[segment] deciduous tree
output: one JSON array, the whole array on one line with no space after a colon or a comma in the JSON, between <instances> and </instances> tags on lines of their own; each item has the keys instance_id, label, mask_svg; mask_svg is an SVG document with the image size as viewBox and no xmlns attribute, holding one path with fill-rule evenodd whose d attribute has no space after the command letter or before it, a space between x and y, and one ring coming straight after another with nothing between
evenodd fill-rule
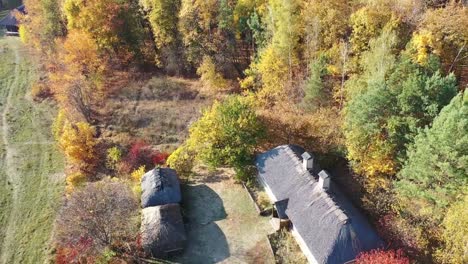
<instances>
[{"instance_id":1,"label":"deciduous tree","mask_svg":"<svg viewBox=\"0 0 468 264\"><path fill-rule=\"evenodd\" d=\"M444 246L438 253L439 260L443 263L451 263L455 264L468 262L467 248L468 238L468 196L465 191L464 197L462 195L460 200L450 206L443 221L443 225L444 229L442 235Z\"/></svg>"},{"instance_id":2,"label":"deciduous tree","mask_svg":"<svg viewBox=\"0 0 468 264\"><path fill-rule=\"evenodd\" d=\"M354 52L358 55L365 51L369 48L369 41L374 38L378 37L386 25L388 30L396 29L399 23L399 18L392 14L391 10L380 10L369 6L365 6L353 13L350 18L350 22L352 27L352 32L350 40Z\"/></svg>"},{"instance_id":3,"label":"deciduous tree","mask_svg":"<svg viewBox=\"0 0 468 264\"><path fill-rule=\"evenodd\" d=\"M206 110L201 118L190 127L190 135L186 143L169 157L168 162L169 166L177 168L179 163L186 163L188 154L192 159L200 161L212 167L224 165L233 166L238 174L237 176L242 180L247 180L246 169L252 161L254 148L263 134L263 129L253 108L252 103L248 99L237 96L232 96L221 102L215 102L211 108Z\"/></svg>"},{"instance_id":4,"label":"deciduous tree","mask_svg":"<svg viewBox=\"0 0 468 264\"><path fill-rule=\"evenodd\" d=\"M97 162L96 146L95 131L93 127L87 123L83 122L79 122L75 124L69 122L65 122L62 132L59 139L59 146L63 151L69 163L77 167L84 172L91 172L94 168Z\"/></svg>"},{"instance_id":5,"label":"deciduous tree","mask_svg":"<svg viewBox=\"0 0 468 264\"><path fill-rule=\"evenodd\" d=\"M217 21L219 6L219 1L213 0L182 0L179 16L179 29L182 35L183 42L185 46L185 54L186 52L188 62L197 67L201 62L204 55L210 55L216 53L220 38L217 29Z\"/></svg>"},{"instance_id":6,"label":"deciduous tree","mask_svg":"<svg viewBox=\"0 0 468 264\"><path fill-rule=\"evenodd\" d=\"M183 60L181 61L183 54L180 46L182 45L178 29L179 13L181 5L181 0L140 0L140 4L143 8L146 17L149 22L157 49L156 60L157 65L164 68L170 74L180 74L184 68Z\"/></svg>"},{"instance_id":7,"label":"deciduous tree","mask_svg":"<svg viewBox=\"0 0 468 264\"><path fill-rule=\"evenodd\" d=\"M76 245L84 240L90 244L91 251L81 252L94 256L99 256L106 248L119 249L124 250L123 243L134 243L137 234L138 226L137 215L138 205L129 187L122 182L106 179L102 181L94 183L89 183L81 189L74 192L66 202L62 209L57 219L56 242L59 248L67 248L71 245Z\"/></svg>"},{"instance_id":8,"label":"deciduous tree","mask_svg":"<svg viewBox=\"0 0 468 264\"><path fill-rule=\"evenodd\" d=\"M61 14L58 0L25 0L24 3L26 7L27 15L18 14L21 22L21 38L32 44L32 45L46 54L53 51L54 43L56 37L64 36L65 30L65 26Z\"/></svg>"},{"instance_id":9,"label":"deciduous tree","mask_svg":"<svg viewBox=\"0 0 468 264\"><path fill-rule=\"evenodd\" d=\"M298 64L298 57L299 47L298 43L300 36L300 3L296 0L270 0L268 3L269 8L268 17L264 20L268 21L267 28L271 37L270 43L264 52L261 53L257 68L261 75L262 79L264 93L271 99L277 99L278 95L283 95L288 92L287 88L291 89L293 85L293 76L295 68Z\"/></svg>"},{"instance_id":10,"label":"deciduous tree","mask_svg":"<svg viewBox=\"0 0 468 264\"><path fill-rule=\"evenodd\" d=\"M85 1L81 0L65 0L63 4L64 15L67 20L67 26L68 30L80 30L90 35L96 42L101 52L105 52L113 55L122 62L128 62L130 58L142 60L143 51L145 47L144 44L148 36L145 30L141 25L141 17L138 11L138 3L134 1L106 0Z\"/></svg>"},{"instance_id":11,"label":"deciduous tree","mask_svg":"<svg viewBox=\"0 0 468 264\"><path fill-rule=\"evenodd\" d=\"M416 57L420 63L426 63L429 54L435 54L441 57L442 61L446 66L446 70L451 71L456 71L457 75L463 78L464 82L468 81L463 77L463 71L468 63L468 29L468 9L461 3L456 3L456 1L451 1L446 7L429 10L424 15L423 20L418 31L414 35L412 44L415 49Z\"/></svg>"}]
</instances>

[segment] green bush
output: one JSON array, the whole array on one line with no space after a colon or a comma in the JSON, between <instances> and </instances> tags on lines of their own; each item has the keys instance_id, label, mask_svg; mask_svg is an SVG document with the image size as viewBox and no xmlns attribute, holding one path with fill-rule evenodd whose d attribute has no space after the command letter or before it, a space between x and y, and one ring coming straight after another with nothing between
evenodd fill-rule
<instances>
[{"instance_id":1,"label":"green bush","mask_svg":"<svg viewBox=\"0 0 468 264\"><path fill-rule=\"evenodd\" d=\"M175 151L169 158L167 163L171 167L175 169L180 173L185 173L191 170L195 161L200 161L212 168L223 166L230 166L234 168L237 174L237 180L246 181L253 175L251 166L253 158L253 153L259 139L263 137L264 133L264 129L259 121L250 99L238 96L232 96L221 102L216 101L211 108L204 111L203 116L191 126L189 138L186 143Z\"/></svg>"},{"instance_id":2,"label":"green bush","mask_svg":"<svg viewBox=\"0 0 468 264\"><path fill-rule=\"evenodd\" d=\"M107 152L107 164L106 162L107 167L111 169L115 169L118 163L121 161L122 157L122 153L121 149L116 146L113 147L108 149Z\"/></svg>"}]
</instances>

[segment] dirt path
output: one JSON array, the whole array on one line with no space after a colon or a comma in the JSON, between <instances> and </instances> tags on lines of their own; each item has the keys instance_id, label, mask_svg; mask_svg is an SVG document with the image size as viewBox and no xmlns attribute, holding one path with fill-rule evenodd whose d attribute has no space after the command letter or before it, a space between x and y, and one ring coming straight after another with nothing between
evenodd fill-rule
<instances>
[{"instance_id":1,"label":"dirt path","mask_svg":"<svg viewBox=\"0 0 468 264\"><path fill-rule=\"evenodd\" d=\"M17 38L0 38L0 87L0 215L0 264L27 263L45 263L51 254L50 239L54 221L59 207L64 188L63 165L63 157L58 151L54 142L50 127L56 114L54 104L49 101L35 103L27 96L32 82L36 76L34 61L29 59L29 54Z\"/></svg>"},{"instance_id":2,"label":"dirt path","mask_svg":"<svg viewBox=\"0 0 468 264\"><path fill-rule=\"evenodd\" d=\"M7 89L8 93L5 105L1 114L2 118L2 139L5 150L5 172L12 189L12 195L11 210L6 229L5 238L1 251L0 262L5 264L7 261L7 249L11 243L13 237L12 233L14 229L12 227L14 224L15 218L14 216L17 209L19 184L20 184L19 174L15 172L14 162L13 158L16 152L15 148L9 144L9 133L8 116L11 106L11 102L14 91L18 86L18 79L20 58L18 48L11 45L8 46L14 50L15 58L14 80L11 83Z\"/></svg>"}]
</instances>

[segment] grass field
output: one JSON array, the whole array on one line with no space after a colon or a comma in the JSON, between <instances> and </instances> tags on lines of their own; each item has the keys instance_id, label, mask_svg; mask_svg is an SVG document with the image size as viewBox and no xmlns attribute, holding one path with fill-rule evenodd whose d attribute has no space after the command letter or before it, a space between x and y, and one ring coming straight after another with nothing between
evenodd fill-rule
<instances>
[{"instance_id":1,"label":"grass field","mask_svg":"<svg viewBox=\"0 0 468 264\"><path fill-rule=\"evenodd\" d=\"M163 151L171 152L187 138L189 125L200 117L202 109L212 104L213 98L202 94L199 81L168 77L154 77L148 80L143 79L132 83L122 89L116 94L106 100L106 107L98 109L102 118L100 122L104 127L102 131L102 137L115 143L120 143L126 139L142 139Z\"/></svg>"},{"instance_id":2,"label":"grass field","mask_svg":"<svg viewBox=\"0 0 468 264\"><path fill-rule=\"evenodd\" d=\"M53 227L53 223L61 198L64 182L61 172L63 168L63 160L58 152L51 136L50 125L55 115L55 110L49 102L35 103L27 97L31 82L35 76L34 66L27 60L28 56L27 51L21 47L19 39L15 38L0 38L0 119L1 123L0 136L0 257L0 263L41 263L45 262L49 252L49 243Z\"/></svg>"}]
</instances>

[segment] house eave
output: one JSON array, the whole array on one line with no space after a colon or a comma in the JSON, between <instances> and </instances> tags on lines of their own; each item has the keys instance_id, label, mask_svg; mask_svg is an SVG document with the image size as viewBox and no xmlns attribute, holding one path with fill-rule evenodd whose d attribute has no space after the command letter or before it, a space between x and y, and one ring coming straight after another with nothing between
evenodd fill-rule
<instances>
[{"instance_id":1,"label":"house eave","mask_svg":"<svg viewBox=\"0 0 468 264\"><path fill-rule=\"evenodd\" d=\"M274 195L270 187L269 186L260 174L258 174L257 177L259 181L259 182L264 188L272 203L274 203L278 201L277 197Z\"/></svg>"},{"instance_id":2,"label":"house eave","mask_svg":"<svg viewBox=\"0 0 468 264\"><path fill-rule=\"evenodd\" d=\"M313 255L309 248L300 234L294 226L294 222L291 231L291 232L293 236L297 242L301 250L306 257L309 263L312 264L319 264L319 263Z\"/></svg>"}]
</instances>

